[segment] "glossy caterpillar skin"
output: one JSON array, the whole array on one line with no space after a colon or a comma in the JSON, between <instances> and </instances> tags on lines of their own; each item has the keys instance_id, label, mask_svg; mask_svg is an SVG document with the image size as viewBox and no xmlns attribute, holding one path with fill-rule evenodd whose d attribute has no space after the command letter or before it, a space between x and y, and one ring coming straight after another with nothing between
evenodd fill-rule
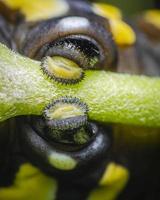
<instances>
[{"instance_id":1,"label":"glossy caterpillar skin","mask_svg":"<svg viewBox=\"0 0 160 200\"><path fill-rule=\"evenodd\" d=\"M72 150L72 156L77 158L82 164L78 168L68 171L60 169L56 169L44 161L49 150L47 139L45 149L41 148L45 143L37 133L30 122L27 117L18 117L18 118L10 120L0 125L0 199L5 200L32 200L36 199L43 200L83 200L87 199L91 200L136 199L141 199L148 200L160 198L159 187L159 149L158 134L153 138L150 133L154 132L153 128L144 130L140 127L134 127L118 125L103 125L94 123L98 128L96 140L101 135L103 139L98 147L102 145L101 151L95 156L95 149L87 150L90 146L93 146L94 140L83 148L83 157L80 149ZM30 58L40 60L51 52L45 51L52 46L51 53L55 55L61 55L74 60L77 58L70 49L55 51L53 41L58 41L59 38L64 38L69 35L73 35L74 37L68 39L67 45L72 44L78 44L84 52L84 45L82 35L88 36L86 44L91 46L91 50L95 50L93 43L98 45L99 53L99 61L95 64L96 69L100 66L102 70L109 70L135 74L144 74L157 77L160 73L159 63L160 65L159 52L160 44L151 40L144 36L145 32L139 31L135 25L135 31L137 34L137 42L122 48L114 41L110 27L109 20L94 13L93 7L89 2L81 1L67 0L65 2L68 7L67 11L58 16L43 20L38 20L30 22L26 21L20 12L12 12L6 17L4 10L9 9L5 5L0 3L0 22L0 42L6 45L10 48ZM65 24L70 17L74 17L75 25L69 22L70 26L67 30ZM147 138L138 136L142 133L148 132ZM67 148L52 145L64 151L68 152ZM83 56L81 60L75 60L83 66ZM92 58L92 52L88 50L89 58ZM110 178L105 178L108 171L110 172ZM83 23L76 26L77 19ZM90 162L89 158L93 156L94 159ZM125 185L127 187L122 194L122 191ZM80 39L75 37L80 34ZM130 174L130 178L128 182L128 174ZM131 136L126 135L129 131ZM71 155L70 150L67 155ZM149 67L152 63L152 69Z\"/></svg>"}]
</instances>

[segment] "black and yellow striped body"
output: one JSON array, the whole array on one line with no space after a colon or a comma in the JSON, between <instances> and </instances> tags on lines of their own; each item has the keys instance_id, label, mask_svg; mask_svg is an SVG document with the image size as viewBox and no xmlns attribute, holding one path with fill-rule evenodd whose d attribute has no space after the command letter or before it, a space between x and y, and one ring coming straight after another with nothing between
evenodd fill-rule
<instances>
[{"instance_id":1,"label":"black and yellow striped body","mask_svg":"<svg viewBox=\"0 0 160 200\"><path fill-rule=\"evenodd\" d=\"M100 124L96 125L104 130L104 138L109 135L109 139L111 139L111 147L103 152L103 157L101 160L99 153L97 160L87 166L87 170L82 169L70 176L65 176L67 169L72 171L77 166L76 159L78 160L78 153L72 157L67 154L58 154L57 151L52 154L47 161L43 150L46 146L39 147L41 136L34 138L31 130L26 137L27 130L19 117L18 119L12 119L0 125L0 200L97 200L102 200L127 199L131 200L140 199L148 200L160 198L158 179L160 162L159 161L159 129L155 129L118 125L111 125L105 126ZM159 58L160 46L159 39L160 28L157 22L152 21L146 22L145 17L140 18L133 28L124 21L121 11L118 9L109 5L99 4L92 4L86 1L62 0L32 0L31 3L26 0L21 1L15 0L0 0L0 42L21 54L40 61L45 57L52 57L51 53L56 56L63 56L78 63L78 67L89 69L99 70L99 64L101 70L110 70L122 73L141 74L152 76L160 76ZM61 77L58 80L64 84L78 84L81 78L72 82L66 75L70 69L66 72L61 69L57 74ZM154 26L155 33L154 37L148 30L149 25ZM85 150L82 157L87 162L91 157L85 157ZM31 143L36 144L38 149L34 148L34 152ZM51 171L57 167L60 172ZM143 184L148 192L144 191ZM28 121L27 116L23 121ZM6 11L11 14L6 15ZM64 123L62 127L67 126ZM51 166L48 167L48 161ZM152 69L148 66L152 65Z\"/></svg>"}]
</instances>

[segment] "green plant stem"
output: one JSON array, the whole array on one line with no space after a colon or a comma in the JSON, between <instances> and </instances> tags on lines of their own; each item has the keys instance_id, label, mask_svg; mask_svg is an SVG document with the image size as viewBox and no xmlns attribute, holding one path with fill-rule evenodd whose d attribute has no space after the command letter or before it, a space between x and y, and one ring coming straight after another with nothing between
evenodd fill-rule
<instances>
[{"instance_id":1,"label":"green plant stem","mask_svg":"<svg viewBox=\"0 0 160 200\"><path fill-rule=\"evenodd\" d=\"M43 109L49 102L62 96L70 96L77 97L88 104L89 108L89 119L106 123L108 122L146 126L160 127L160 78L151 78L143 76L137 76L113 73L102 71L86 71L85 78L79 84L73 85L62 85L55 82L44 75L40 67L40 62L25 58L20 55L13 52L4 46L0 44L0 122L15 116L32 114L41 115Z\"/></svg>"}]
</instances>

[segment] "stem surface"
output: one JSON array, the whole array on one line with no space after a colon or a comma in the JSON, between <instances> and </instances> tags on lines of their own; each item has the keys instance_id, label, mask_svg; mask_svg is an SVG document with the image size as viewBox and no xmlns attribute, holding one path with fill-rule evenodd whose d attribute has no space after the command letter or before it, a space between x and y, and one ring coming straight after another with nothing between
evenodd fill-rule
<instances>
[{"instance_id":1,"label":"stem surface","mask_svg":"<svg viewBox=\"0 0 160 200\"><path fill-rule=\"evenodd\" d=\"M33 114L40 115L44 107L51 101L63 96L68 96L77 97L88 104L89 108L89 119L106 123L108 122L146 126L160 127L160 78L152 78L144 76L138 76L101 71L86 71L84 80L82 80L79 84L73 85L62 85L55 82L44 75L40 67L40 62L29 59L11 51L5 46L0 44L0 122L15 116Z\"/></svg>"}]
</instances>

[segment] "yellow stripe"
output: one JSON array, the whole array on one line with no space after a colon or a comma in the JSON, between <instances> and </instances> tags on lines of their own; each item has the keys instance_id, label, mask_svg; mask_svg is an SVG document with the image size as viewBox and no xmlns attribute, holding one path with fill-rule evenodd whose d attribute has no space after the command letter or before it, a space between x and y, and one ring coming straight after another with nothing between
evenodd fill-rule
<instances>
[{"instance_id":1,"label":"yellow stripe","mask_svg":"<svg viewBox=\"0 0 160 200\"><path fill-rule=\"evenodd\" d=\"M126 23L122 20L122 14L120 10L116 7L103 3L97 3L93 4L93 11L97 14L104 17L104 18L108 19L111 27L111 31L113 35L115 41L117 45L121 47L133 45L134 44L136 40L136 36L132 28Z\"/></svg>"},{"instance_id":2,"label":"yellow stripe","mask_svg":"<svg viewBox=\"0 0 160 200\"><path fill-rule=\"evenodd\" d=\"M50 18L60 16L66 14L69 9L69 6L65 0L30 0L32 1L24 0L0 0L3 1L9 8L13 9L17 9L25 16L27 21L33 21L49 19Z\"/></svg>"},{"instance_id":3,"label":"yellow stripe","mask_svg":"<svg viewBox=\"0 0 160 200\"><path fill-rule=\"evenodd\" d=\"M155 26L159 29L160 29L160 10L156 9L158 10L149 10L144 13L144 19L149 23L150 23Z\"/></svg>"},{"instance_id":4,"label":"yellow stripe","mask_svg":"<svg viewBox=\"0 0 160 200\"><path fill-rule=\"evenodd\" d=\"M110 163L107 167L102 178L101 179L99 183L99 187L92 191L88 199L89 200L114 200L123 189L126 185L128 181L129 177L129 173L127 169L120 165L114 163Z\"/></svg>"},{"instance_id":5,"label":"yellow stripe","mask_svg":"<svg viewBox=\"0 0 160 200\"><path fill-rule=\"evenodd\" d=\"M122 47L127 46L133 45L134 44L136 40L136 36L133 30L128 24L121 20L112 20L112 19L108 22L110 22L111 30L112 33L115 41L117 45Z\"/></svg>"},{"instance_id":6,"label":"yellow stripe","mask_svg":"<svg viewBox=\"0 0 160 200\"><path fill-rule=\"evenodd\" d=\"M122 18L122 14L120 10L121 9L119 9L116 7L108 4L102 3L94 3L93 6L93 11L97 14L102 16L106 18L113 19L120 19Z\"/></svg>"},{"instance_id":7,"label":"yellow stripe","mask_svg":"<svg viewBox=\"0 0 160 200\"><path fill-rule=\"evenodd\" d=\"M47 176L42 173L36 168L29 164L25 164L21 166L19 171L16 176L15 182L14 182L13 186L6 188L1 188L0 191L0 200L37 200L35 199L42 200L53 200L56 198L57 184L56 180L53 179Z\"/></svg>"}]
</instances>

